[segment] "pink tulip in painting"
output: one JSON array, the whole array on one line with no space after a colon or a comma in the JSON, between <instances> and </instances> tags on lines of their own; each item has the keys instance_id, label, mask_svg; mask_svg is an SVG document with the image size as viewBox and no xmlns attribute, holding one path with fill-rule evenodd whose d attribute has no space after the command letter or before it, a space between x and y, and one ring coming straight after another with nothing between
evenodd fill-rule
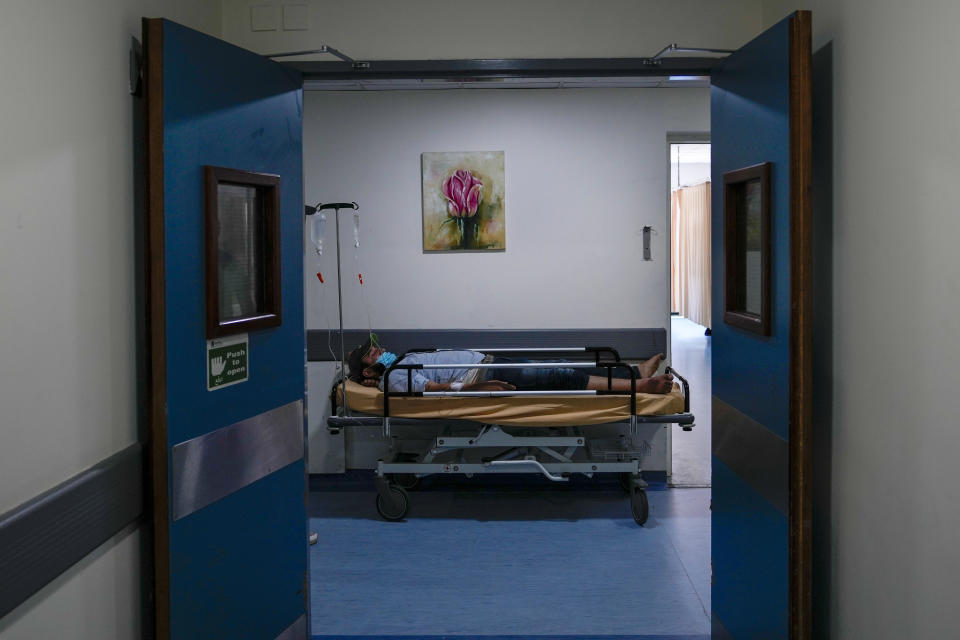
<instances>
[{"instance_id":1,"label":"pink tulip in painting","mask_svg":"<svg viewBox=\"0 0 960 640\"><path fill-rule=\"evenodd\" d=\"M473 151L469 152L422 152L423 247L425 251L505 251L504 183L504 151Z\"/></svg>"},{"instance_id":2,"label":"pink tulip in painting","mask_svg":"<svg viewBox=\"0 0 960 640\"><path fill-rule=\"evenodd\" d=\"M482 199L483 193L483 183L468 170L464 169L457 169L454 173L446 178L443 182L441 190L442 194L447 200L447 211L450 216L460 218L474 216Z\"/></svg>"}]
</instances>

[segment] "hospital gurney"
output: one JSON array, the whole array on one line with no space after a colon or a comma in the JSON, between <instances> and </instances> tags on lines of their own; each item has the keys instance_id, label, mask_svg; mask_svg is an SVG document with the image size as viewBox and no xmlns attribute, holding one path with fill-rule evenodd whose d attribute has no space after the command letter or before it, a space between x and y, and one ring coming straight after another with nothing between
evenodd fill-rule
<instances>
[{"instance_id":1,"label":"hospital gurney","mask_svg":"<svg viewBox=\"0 0 960 640\"><path fill-rule=\"evenodd\" d=\"M670 394L650 394L611 390L613 369L627 369L635 389L637 376L634 366L621 361L618 352L605 346L568 349L473 349L488 354L535 354L540 357L563 355L569 359L562 362L479 363L468 368L545 367L600 368L608 371L608 390L561 391L410 391L413 370L429 368L450 369L464 366L400 364L406 354L427 349L408 350L383 374L386 381L394 371L407 371L407 391L381 391L350 381L338 382L335 398L346 398L346 407L356 415L330 416L327 420L328 429L335 432L353 427L381 426L384 436L393 439L395 427L433 425L437 434L419 452L393 450L388 460L378 460L376 471L376 510L387 521L403 520L411 504L407 490L417 486L421 477L440 474L536 473L554 482L566 482L571 474L617 473L630 498L631 513L638 524L644 525L649 515L646 484L641 474L641 443L635 442L639 424L679 424L686 432L694 427L694 417L689 411L689 383L670 366L665 370L678 380ZM598 425L629 425L629 436L621 436L615 449L601 449L587 434ZM593 361L569 360L573 357L592 357Z\"/></svg>"}]
</instances>

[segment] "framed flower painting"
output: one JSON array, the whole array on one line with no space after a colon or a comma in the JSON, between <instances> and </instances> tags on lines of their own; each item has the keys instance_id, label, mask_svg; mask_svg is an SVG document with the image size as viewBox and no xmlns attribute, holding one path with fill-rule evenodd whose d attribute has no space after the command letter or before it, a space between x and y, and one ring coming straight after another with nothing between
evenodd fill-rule
<instances>
[{"instance_id":1,"label":"framed flower painting","mask_svg":"<svg viewBox=\"0 0 960 640\"><path fill-rule=\"evenodd\" d=\"M504 160L504 151L485 152L423 152L422 160L423 251L505 251Z\"/></svg>"}]
</instances>

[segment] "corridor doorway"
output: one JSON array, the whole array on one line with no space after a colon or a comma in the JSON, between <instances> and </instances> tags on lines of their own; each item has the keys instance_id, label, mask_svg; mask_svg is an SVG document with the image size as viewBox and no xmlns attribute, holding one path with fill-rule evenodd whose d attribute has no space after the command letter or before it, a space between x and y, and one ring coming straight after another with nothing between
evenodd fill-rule
<instances>
[{"instance_id":1,"label":"corridor doorway","mask_svg":"<svg viewBox=\"0 0 960 640\"><path fill-rule=\"evenodd\" d=\"M675 425L671 440L671 485L677 487L709 487L711 477L711 351L710 328L711 299L710 262L711 251L710 220L711 167L709 134L683 134L668 137L670 176L669 199L671 227L671 280L670 284L671 308L671 360L674 367L690 380L692 389L696 390L691 399L691 410L697 417L697 427L691 432L683 432Z\"/></svg>"}]
</instances>

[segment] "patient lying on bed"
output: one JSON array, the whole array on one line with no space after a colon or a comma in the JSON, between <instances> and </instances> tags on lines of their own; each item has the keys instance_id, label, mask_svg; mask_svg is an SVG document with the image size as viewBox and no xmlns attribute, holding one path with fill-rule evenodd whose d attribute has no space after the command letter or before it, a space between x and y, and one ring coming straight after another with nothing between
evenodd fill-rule
<instances>
[{"instance_id":1,"label":"patient lying on bed","mask_svg":"<svg viewBox=\"0 0 960 640\"><path fill-rule=\"evenodd\" d=\"M529 367L490 369L474 366L482 364L549 362L494 356L471 350L446 350L441 351L410 353L400 360L400 364L442 364L459 365L448 369L444 368L412 370L410 391L484 391L515 390L530 391L553 390L608 390L607 368ZM351 379L366 386L383 389L382 375L397 357L369 339L350 352L348 359ZM659 354L637 366L636 391L644 393L669 394L673 386L673 375L655 375L663 356ZM612 389L620 391L628 391L632 388L629 374L623 368L613 367ZM393 371L389 381L390 391L407 392L408 371Z\"/></svg>"}]
</instances>

